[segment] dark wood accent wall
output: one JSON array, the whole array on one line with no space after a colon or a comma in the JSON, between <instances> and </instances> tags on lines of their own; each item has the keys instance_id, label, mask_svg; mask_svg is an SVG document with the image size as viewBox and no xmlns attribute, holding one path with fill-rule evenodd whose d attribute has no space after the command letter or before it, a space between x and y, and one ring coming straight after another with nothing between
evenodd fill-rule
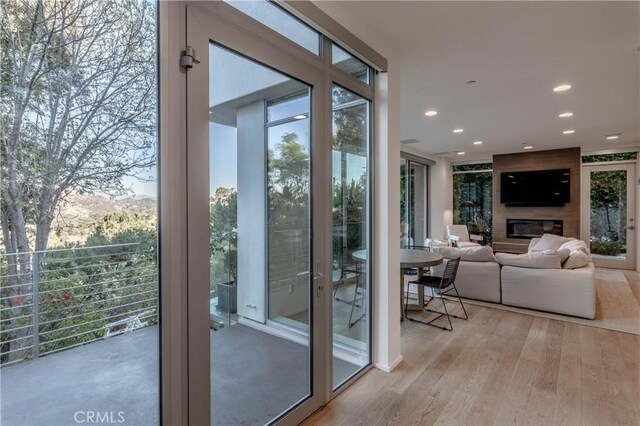
<instances>
[{"instance_id":1,"label":"dark wood accent wall","mask_svg":"<svg viewBox=\"0 0 640 426\"><path fill-rule=\"evenodd\" d=\"M565 236L580 238L580 209L581 159L580 148L568 148L555 150L498 155L493 156L493 232L494 250L499 251L526 252L530 240L524 239L508 239L506 232L506 219L558 219L563 220L564 232ZM559 169L567 168L571 169L570 184L570 202L561 207L508 207L500 203L500 173L509 172Z\"/></svg>"}]
</instances>

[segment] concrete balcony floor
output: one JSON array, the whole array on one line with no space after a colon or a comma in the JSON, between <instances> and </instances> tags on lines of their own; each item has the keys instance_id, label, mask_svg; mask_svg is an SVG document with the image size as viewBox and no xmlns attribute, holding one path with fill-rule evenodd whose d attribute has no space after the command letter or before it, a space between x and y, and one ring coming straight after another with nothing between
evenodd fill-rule
<instances>
[{"instance_id":1,"label":"concrete balcony floor","mask_svg":"<svg viewBox=\"0 0 640 426\"><path fill-rule=\"evenodd\" d=\"M72 425L86 418L86 412L108 413L116 422L120 411L125 425L157 425L159 421L159 366L158 327L152 326L22 363L0 369L0 418L3 425L35 426ZM308 347L238 324L211 333L211 371L212 379L211 402L214 424L264 424L299 401L309 393L309 352ZM341 360L334 358L334 379L347 377L360 368Z\"/></svg>"}]
</instances>

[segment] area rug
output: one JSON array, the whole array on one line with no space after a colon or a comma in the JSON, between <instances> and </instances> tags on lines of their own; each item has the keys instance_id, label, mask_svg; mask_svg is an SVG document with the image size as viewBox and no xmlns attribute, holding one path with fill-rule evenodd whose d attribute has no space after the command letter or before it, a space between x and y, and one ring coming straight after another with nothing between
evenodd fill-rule
<instances>
[{"instance_id":1,"label":"area rug","mask_svg":"<svg viewBox=\"0 0 640 426\"><path fill-rule=\"evenodd\" d=\"M604 269L596 269L596 318L591 320L539 311L468 299L463 299L466 303L515 312L588 326L640 335L640 305L631 289L623 271Z\"/></svg>"}]
</instances>

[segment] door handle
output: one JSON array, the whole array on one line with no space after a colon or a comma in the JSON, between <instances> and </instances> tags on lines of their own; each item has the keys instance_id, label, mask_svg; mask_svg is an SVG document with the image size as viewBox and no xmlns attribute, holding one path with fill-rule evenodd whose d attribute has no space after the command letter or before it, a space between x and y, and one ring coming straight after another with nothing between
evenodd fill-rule
<instances>
[{"instance_id":1,"label":"door handle","mask_svg":"<svg viewBox=\"0 0 640 426\"><path fill-rule=\"evenodd\" d=\"M318 272L313 278L316 283L317 298L321 296L321 292L325 289L321 281L320 280L325 277L324 276L321 272Z\"/></svg>"}]
</instances>

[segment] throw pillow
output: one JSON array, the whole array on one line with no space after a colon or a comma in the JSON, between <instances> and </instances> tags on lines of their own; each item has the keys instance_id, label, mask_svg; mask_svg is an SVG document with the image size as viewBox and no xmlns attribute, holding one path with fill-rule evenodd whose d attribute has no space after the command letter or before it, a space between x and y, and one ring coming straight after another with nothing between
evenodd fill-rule
<instances>
[{"instance_id":1,"label":"throw pillow","mask_svg":"<svg viewBox=\"0 0 640 426\"><path fill-rule=\"evenodd\" d=\"M564 269L576 269L584 267L588 265L590 258L587 254L580 250L576 250L571 254L563 266Z\"/></svg>"},{"instance_id":2,"label":"throw pillow","mask_svg":"<svg viewBox=\"0 0 640 426\"><path fill-rule=\"evenodd\" d=\"M532 253L520 254L498 253L497 252L496 257L501 266L511 266L536 269L561 269L561 258L557 253L553 254L546 254L543 252L530 252Z\"/></svg>"},{"instance_id":3,"label":"throw pillow","mask_svg":"<svg viewBox=\"0 0 640 426\"><path fill-rule=\"evenodd\" d=\"M433 250L440 253L444 257L448 259L452 259L460 257L461 261L478 262L496 262L497 260L493 253L493 250L488 246L482 246L477 245L473 246L460 248L452 247L438 247Z\"/></svg>"},{"instance_id":4,"label":"throw pillow","mask_svg":"<svg viewBox=\"0 0 640 426\"><path fill-rule=\"evenodd\" d=\"M590 254L590 252L589 248L585 242L584 241L575 239L576 240L571 240L564 243L560 246L560 249L569 249L571 253L577 250L578 250L582 251L588 255Z\"/></svg>"},{"instance_id":5,"label":"throw pillow","mask_svg":"<svg viewBox=\"0 0 640 426\"><path fill-rule=\"evenodd\" d=\"M528 252L534 251L533 249L537 244L540 240L540 238L532 238L529 245L528 250Z\"/></svg>"},{"instance_id":6,"label":"throw pillow","mask_svg":"<svg viewBox=\"0 0 640 426\"><path fill-rule=\"evenodd\" d=\"M574 239L552 234L543 234L539 242L535 246L531 248L531 251L557 250L561 247L561 245L569 241Z\"/></svg>"}]
</instances>

